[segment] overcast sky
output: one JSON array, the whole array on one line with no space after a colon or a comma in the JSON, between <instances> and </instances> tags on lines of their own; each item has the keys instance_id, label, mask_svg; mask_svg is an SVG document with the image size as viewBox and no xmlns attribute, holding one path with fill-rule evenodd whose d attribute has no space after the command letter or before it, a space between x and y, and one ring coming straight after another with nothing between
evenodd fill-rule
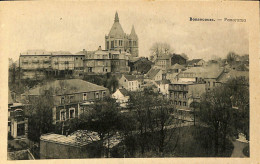
<instances>
[{"instance_id":1,"label":"overcast sky","mask_svg":"<svg viewBox=\"0 0 260 164\"><path fill-rule=\"evenodd\" d=\"M1 27L5 32L3 41L6 51L11 58L18 59L20 53L29 49L44 49L48 51L56 51L60 50L69 51L75 53L83 49L90 50L96 50L100 44L104 48L104 41L105 35L109 33L111 27L114 21L115 12L118 11L120 22L125 33L129 34L133 24L139 39L139 56L150 56L149 50L154 42L165 42L169 43L176 53L186 53L190 59L197 58L203 58L207 60L213 56L225 57L229 51L234 51L239 54L248 54L249 47L248 44L248 33L246 23L233 23L221 21L209 22L193 22L189 21L189 17L204 18L244 18L243 12L234 9L232 14L226 5L215 7L211 6L203 7L206 4L192 3L185 5L182 3L151 2L135 3L106 3L85 2L79 3L61 3L57 2L52 4L48 3L31 2L26 4L21 2L12 6L7 6L8 10L3 10L4 17Z\"/></svg>"}]
</instances>

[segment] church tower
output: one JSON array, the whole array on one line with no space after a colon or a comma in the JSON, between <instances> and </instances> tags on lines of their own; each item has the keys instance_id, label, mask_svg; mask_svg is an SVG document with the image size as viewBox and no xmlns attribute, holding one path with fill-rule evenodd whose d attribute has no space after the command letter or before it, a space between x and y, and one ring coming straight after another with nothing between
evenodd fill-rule
<instances>
[{"instance_id":1,"label":"church tower","mask_svg":"<svg viewBox=\"0 0 260 164\"><path fill-rule=\"evenodd\" d=\"M128 38L129 40L129 47L130 53L131 53L133 57L138 57L139 53L138 55L138 37L136 33L135 34L135 29L133 25L132 28L132 29L130 34Z\"/></svg>"},{"instance_id":2,"label":"church tower","mask_svg":"<svg viewBox=\"0 0 260 164\"><path fill-rule=\"evenodd\" d=\"M105 36L105 49L108 50L125 51L129 51L130 55L131 53L133 58L138 56L138 37L136 33L133 25L131 33L130 35L125 34L123 29L119 21L119 17L117 11L115 14L114 22L108 35Z\"/></svg>"}]
</instances>

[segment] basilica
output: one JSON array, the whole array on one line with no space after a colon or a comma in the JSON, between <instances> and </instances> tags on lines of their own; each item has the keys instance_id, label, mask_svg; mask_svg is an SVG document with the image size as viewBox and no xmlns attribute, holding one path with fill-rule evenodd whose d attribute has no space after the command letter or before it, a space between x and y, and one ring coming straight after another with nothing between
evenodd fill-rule
<instances>
[{"instance_id":1,"label":"basilica","mask_svg":"<svg viewBox=\"0 0 260 164\"><path fill-rule=\"evenodd\" d=\"M138 47L138 37L136 33L135 32L134 26L132 26L132 29L130 34L126 34L123 29L120 23L119 22L119 17L117 11L115 15L114 23L108 35L105 36L105 49L107 50L124 51L130 53L132 57L137 57L139 56Z\"/></svg>"}]
</instances>

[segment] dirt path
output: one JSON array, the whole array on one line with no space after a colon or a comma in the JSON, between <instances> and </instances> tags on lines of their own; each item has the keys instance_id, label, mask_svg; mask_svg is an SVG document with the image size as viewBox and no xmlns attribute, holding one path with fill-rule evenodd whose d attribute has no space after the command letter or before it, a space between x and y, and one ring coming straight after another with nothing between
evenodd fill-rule
<instances>
[{"instance_id":1,"label":"dirt path","mask_svg":"<svg viewBox=\"0 0 260 164\"><path fill-rule=\"evenodd\" d=\"M234 147L231 157L240 157L244 158L248 157L244 155L243 152L244 147L248 146L249 144L250 143L246 143L235 140L236 141L231 140L234 146Z\"/></svg>"}]
</instances>

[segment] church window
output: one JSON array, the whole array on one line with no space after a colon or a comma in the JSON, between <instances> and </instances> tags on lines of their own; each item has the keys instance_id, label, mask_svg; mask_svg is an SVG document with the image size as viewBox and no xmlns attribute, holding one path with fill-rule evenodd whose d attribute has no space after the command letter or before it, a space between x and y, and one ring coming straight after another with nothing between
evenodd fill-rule
<instances>
[{"instance_id":1,"label":"church window","mask_svg":"<svg viewBox=\"0 0 260 164\"><path fill-rule=\"evenodd\" d=\"M111 48L114 48L114 41L111 41Z\"/></svg>"},{"instance_id":2,"label":"church window","mask_svg":"<svg viewBox=\"0 0 260 164\"><path fill-rule=\"evenodd\" d=\"M107 49L109 49L109 41L107 41Z\"/></svg>"}]
</instances>

